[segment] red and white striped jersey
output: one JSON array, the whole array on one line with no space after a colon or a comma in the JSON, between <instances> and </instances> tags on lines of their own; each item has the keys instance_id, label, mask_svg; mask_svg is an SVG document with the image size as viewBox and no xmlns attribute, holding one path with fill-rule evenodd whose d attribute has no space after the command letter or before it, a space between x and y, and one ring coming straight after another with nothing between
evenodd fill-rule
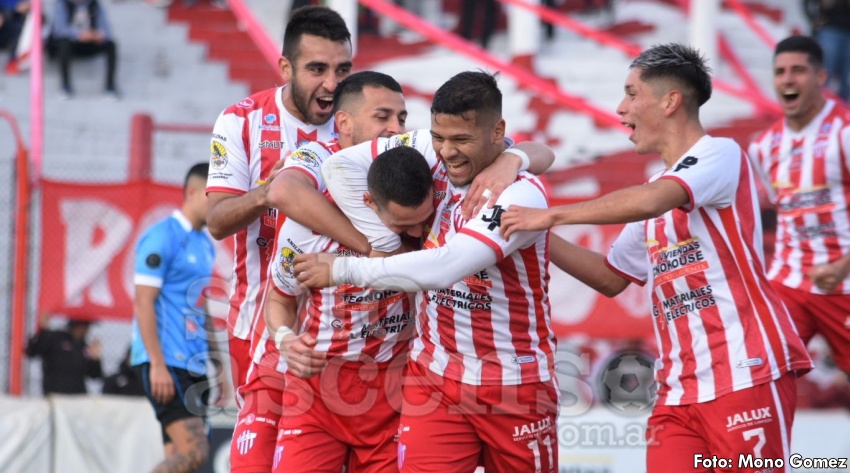
<instances>
[{"instance_id":1,"label":"red and white striped jersey","mask_svg":"<svg viewBox=\"0 0 850 473\"><path fill-rule=\"evenodd\" d=\"M673 179L684 187L691 197L687 208L674 209L655 219L627 224L606 257L609 268L640 286L648 283L657 344L660 352L655 378L659 381L658 402L663 405L678 405L710 401L728 393L775 380L790 371L805 371L812 367L811 361L783 303L768 281L763 266L762 236L754 176L748 158L732 140L704 136L672 166L649 179Z\"/></svg>"},{"instance_id":2,"label":"red and white striped jersey","mask_svg":"<svg viewBox=\"0 0 850 473\"><path fill-rule=\"evenodd\" d=\"M406 281L413 287L427 287L418 278L437 279L448 287L420 292L417 334L411 354L412 359L442 376L473 385L511 385L548 381L554 374L555 335L551 327L548 293L548 232L522 232L505 241L499 233L500 215L510 204L543 209L548 206L546 194L537 178L524 172L503 192L494 208L484 208L470 221L462 220L460 206L468 187L458 188L449 183L445 170L433 149L429 130L422 130L345 149L330 159L325 167L328 187L338 205L354 222L353 213L371 211L362 207L362 189L371 160L384 150L398 146L411 146L420 151L434 170L435 215L423 251L379 259L358 259L349 267L378 287ZM477 260L482 255L496 255L474 273L433 276L457 265L452 259ZM464 246L463 251L450 251L454 243L471 241L474 247ZM349 192L359 182L362 187L357 192ZM364 214L356 220L368 220Z\"/></svg>"},{"instance_id":3,"label":"red and white striped jersey","mask_svg":"<svg viewBox=\"0 0 850 473\"><path fill-rule=\"evenodd\" d=\"M299 297L299 322L298 333L308 333L318 340L315 350L326 352L329 357L338 357L365 362L386 362L407 354L414 333L415 295L397 291L364 289L348 285L319 289L313 289L303 293L292 271L293 261L297 254L327 252L342 256L360 257L360 254L343 246L326 236L318 234L288 218L283 224L276 245L276 258L271 265L271 277L275 289L285 297Z\"/></svg>"},{"instance_id":4,"label":"red and white striped jersey","mask_svg":"<svg viewBox=\"0 0 850 473\"><path fill-rule=\"evenodd\" d=\"M327 157L340 149L338 142L334 140L328 143L312 142L304 144L288 155L282 170L291 169L296 170L305 174L312 179L318 191L324 193L326 190L323 178L321 174L321 167ZM273 339L267 331L264 314L260 312L253 318L251 333L251 346L252 362L275 370L281 373L286 372L286 361L282 359ZM248 375L248 382L262 374L253 366ZM266 298L271 283L267 279L261 291L261 297ZM277 221L275 236L280 235L283 224L287 219L282 218ZM262 311L265 306L265 298L262 303L258 305L258 310ZM279 254L281 248L276 248L274 254Z\"/></svg>"},{"instance_id":5,"label":"red and white striped jersey","mask_svg":"<svg viewBox=\"0 0 850 473\"><path fill-rule=\"evenodd\" d=\"M333 121L320 126L308 125L293 117L282 104L282 87L259 92L224 110L216 120L211 141L211 153L207 192L224 192L240 195L260 186L269 175L275 163L303 144L312 141L331 141L335 135ZM247 340L251 332L251 321L263 296L260 291L267 274L267 268L273 252L277 210L270 208L262 217L234 235L234 274L232 280L228 328L234 337Z\"/></svg>"},{"instance_id":6,"label":"red and white striped jersey","mask_svg":"<svg viewBox=\"0 0 850 473\"><path fill-rule=\"evenodd\" d=\"M812 282L808 275L813 265L829 263L841 258L850 251L850 162L846 153L850 150L850 109L829 99L823 109L804 129L798 132L788 128L783 118L751 144L749 153L752 160L758 164L766 187L771 189L770 196L778 211L775 251L767 277L789 287L818 294L824 294ZM835 291L850 295L850 276Z\"/></svg>"}]
</instances>

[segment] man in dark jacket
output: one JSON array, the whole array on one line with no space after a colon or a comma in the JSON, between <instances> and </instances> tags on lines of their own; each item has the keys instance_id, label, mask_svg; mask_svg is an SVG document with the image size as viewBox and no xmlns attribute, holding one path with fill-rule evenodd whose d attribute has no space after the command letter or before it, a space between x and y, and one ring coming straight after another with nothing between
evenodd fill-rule
<instances>
[{"instance_id":1,"label":"man in dark jacket","mask_svg":"<svg viewBox=\"0 0 850 473\"><path fill-rule=\"evenodd\" d=\"M42 385L44 395L53 394L86 394L85 377L98 378L102 377L101 356L101 348L99 342L86 343L86 336L90 325L89 321L70 320L64 330L54 330L47 328L47 318L41 318L41 329L29 340L26 350L27 355L31 357L42 357Z\"/></svg>"}]
</instances>

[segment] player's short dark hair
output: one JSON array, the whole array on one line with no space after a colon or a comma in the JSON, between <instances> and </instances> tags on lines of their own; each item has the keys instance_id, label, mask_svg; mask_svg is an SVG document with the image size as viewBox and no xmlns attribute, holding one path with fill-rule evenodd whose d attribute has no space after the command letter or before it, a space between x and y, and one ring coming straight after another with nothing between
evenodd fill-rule
<instances>
[{"instance_id":1,"label":"player's short dark hair","mask_svg":"<svg viewBox=\"0 0 850 473\"><path fill-rule=\"evenodd\" d=\"M670 43L661 45L655 45L641 53L630 65L630 69L640 69L640 79L645 82L650 82L654 80L670 80L680 89L684 96L684 104L687 109L695 113L701 106L708 101L712 93L711 70L707 65L704 57L694 48L678 43Z\"/></svg>"},{"instance_id":2,"label":"player's short dark hair","mask_svg":"<svg viewBox=\"0 0 850 473\"><path fill-rule=\"evenodd\" d=\"M383 209L390 201L405 207L418 207L427 199L432 197L432 186L433 182L431 170L422 154L414 148L406 146L400 146L383 152L376 157L372 163L368 172L367 179L368 188L374 202Z\"/></svg>"},{"instance_id":3,"label":"player's short dark hair","mask_svg":"<svg viewBox=\"0 0 850 473\"><path fill-rule=\"evenodd\" d=\"M205 180L208 178L209 168L209 162L199 162L191 167L185 176L183 189L185 190L187 188L189 181L193 176L201 178Z\"/></svg>"},{"instance_id":4,"label":"player's short dark hair","mask_svg":"<svg viewBox=\"0 0 850 473\"><path fill-rule=\"evenodd\" d=\"M306 34L313 35L336 42L350 42L351 35L342 17L335 11L329 8L321 6L306 6L297 9L293 12L285 30L282 54L293 64L297 59L301 38Z\"/></svg>"},{"instance_id":5,"label":"player's short dark hair","mask_svg":"<svg viewBox=\"0 0 850 473\"><path fill-rule=\"evenodd\" d=\"M823 51L819 43L810 37L801 35L794 35L781 40L776 46L774 52L774 58L782 53L791 52L803 53L808 55L809 63L817 69L821 68L823 64Z\"/></svg>"},{"instance_id":6,"label":"player's short dark hair","mask_svg":"<svg viewBox=\"0 0 850 473\"><path fill-rule=\"evenodd\" d=\"M492 74L482 71L465 71L454 76L442 85L436 92L432 101L431 114L443 114L460 116L467 120L466 113L476 112L476 119L479 124L482 117L490 117L494 123L501 118L502 106L502 94L497 85L497 74Z\"/></svg>"},{"instance_id":7,"label":"player's short dark hair","mask_svg":"<svg viewBox=\"0 0 850 473\"><path fill-rule=\"evenodd\" d=\"M395 79L386 74L374 71L362 71L350 75L340 82L334 92L333 101L333 112L334 114L350 102L350 99L363 96L363 90L365 87L384 88L397 93L403 93L403 89Z\"/></svg>"}]
</instances>

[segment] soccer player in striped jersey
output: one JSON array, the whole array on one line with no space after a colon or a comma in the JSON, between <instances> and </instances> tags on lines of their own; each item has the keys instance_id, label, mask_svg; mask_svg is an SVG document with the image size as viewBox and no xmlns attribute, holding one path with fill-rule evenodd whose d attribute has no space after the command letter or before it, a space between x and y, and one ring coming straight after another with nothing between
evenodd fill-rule
<instances>
[{"instance_id":1,"label":"soccer player in striped jersey","mask_svg":"<svg viewBox=\"0 0 850 473\"><path fill-rule=\"evenodd\" d=\"M333 95L338 83L348 75L352 69L350 35L343 19L333 10L323 7L305 7L295 12L288 23L284 35L284 45L279 64L286 85L258 92L229 107L220 114L214 127L211 142L210 172L207 187L210 205L207 221L211 235L218 240L234 235L234 268L227 323L232 375L235 388L242 386L251 361L251 326L256 313L263 313L258 306L264 295L261 291L272 254L278 211L269 204L268 195L270 176L288 154L308 141L329 141L336 137L332 119ZM237 405L242 402L237 388Z\"/></svg>"},{"instance_id":2,"label":"soccer player in striped jersey","mask_svg":"<svg viewBox=\"0 0 850 473\"><path fill-rule=\"evenodd\" d=\"M792 36L778 43L774 53L774 86L785 116L763 133L750 146L749 156L758 166L770 199L778 209L776 244L768 276L785 303L805 343L819 332L828 342L837 366L846 373L850 373L850 248L850 154L850 109L839 100L825 98L822 91L828 75L823 65L823 52L815 40L803 36Z\"/></svg>"},{"instance_id":3,"label":"soccer player in striped jersey","mask_svg":"<svg viewBox=\"0 0 850 473\"><path fill-rule=\"evenodd\" d=\"M346 284L377 289L418 292L417 330L406 375L398 441L398 462L403 472L437 471L473 471L482 458L487 472L557 471L558 446L555 426L559 399L554 376L555 337L549 320L547 231L527 232L509 243L499 236L499 219L504 207L515 204L545 208L547 204L542 184L532 175L517 168L543 173L549 164L506 149L505 122L501 115L501 95L494 77L484 72L466 72L456 75L439 88L432 103L431 128L342 150L329 159L323 170L333 197L347 215L368 220L363 203L363 176L379 153L400 146L411 146L427 158L434 180L435 211L422 250L386 258L350 258L326 254L300 255L294 268L299 281L311 287ZM516 165L496 202L465 218L461 208L479 177L503 155L512 156ZM478 190L485 200L496 192L487 187ZM478 197L468 199L475 208ZM382 210L379 202L372 210Z\"/></svg>"},{"instance_id":4,"label":"soccer player in striped jersey","mask_svg":"<svg viewBox=\"0 0 850 473\"><path fill-rule=\"evenodd\" d=\"M708 136L699 121L699 109L711 96L711 78L700 52L679 44L665 44L648 49L632 62L625 84L625 96L617 109L638 153L659 153L666 166L644 185L627 188L587 202L544 210L510 208L502 217L502 232L512 239L528 231L563 224L627 224L606 257L552 237L552 261L562 269L611 298L632 283L648 286L659 354L657 363L658 399L649 420L647 458L648 472L715 471L701 459L714 458L733 459L735 471L756 471L751 466L738 464L740 458L787 458L796 399L795 376L811 369L810 359L788 313L764 272L761 228L754 173L746 155L733 140Z\"/></svg>"}]
</instances>

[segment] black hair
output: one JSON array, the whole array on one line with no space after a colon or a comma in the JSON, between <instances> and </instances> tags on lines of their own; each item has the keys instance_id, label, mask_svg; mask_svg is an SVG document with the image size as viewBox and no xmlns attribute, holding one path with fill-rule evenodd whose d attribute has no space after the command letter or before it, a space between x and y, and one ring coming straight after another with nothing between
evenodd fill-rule
<instances>
[{"instance_id":1,"label":"black hair","mask_svg":"<svg viewBox=\"0 0 850 473\"><path fill-rule=\"evenodd\" d=\"M791 52L796 52L808 54L809 63L817 69L821 68L823 64L823 51L818 42L808 36L794 35L784 39L777 44L774 51L774 58L782 53Z\"/></svg>"},{"instance_id":2,"label":"black hair","mask_svg":"<svg viewBox=\"0 0 850 473\"><path fill-rule=\"evenodd\" d=\"M640 80L650 82L657 79L665 79L672 80L681 90L684 96L685 107L692 112L698 111L699 107L708 101L712 93L711 72L704 57L694 48L678 43L670 43L662 45L656 45L642 52L630 65L630 69L640 69Z\"/></svg>"},{"instance_id":3,"label":"black hair","mask_svg":"<svg viewBox=\"0 0 850 473\"><path fill-rule=\"evenodd\" d=\"M362 71L350 75L340 82L334 92L333 101L333 114L342 109L344 105L348 103L348 98L358 97L362 97L364 87L385 88L396 93L403 93L402 87L395 79L386 74L374 71Z\"/></svg>"},{"instance_id":4,"label":"black hair","mask_svg":"<svg viewBox=\"0 0 850 473\"><path fill-rule=\"evenodd\" d=\"M185 176L183 189L185 191L188 185L190 178L194 176L199 177L205 180L208 178L209 168L209 162L199 162L191 167Z\"/></svg>"},{"instance_id":5,"label":"black hair","mask_svg":"<svg viewBox=\"0 0 850 473\"><path fill-rule=\"evenodd\" d=\"M414 148L406 146L400 146L383 152L376 157L372 163L368 172L367 179L368 188L374 202L383 209L390 201L405 207L418 207L428 198L432 196L432 174L427 162L420 152Z\"/></svg>"},{"instance_id":6,"label":"black hair","mask_svg":"<svg viewBox=\"0 0 850 473\"><path fill-rule=\"evenodd\" d=\"M337 12L329 8L321 6L306 6L297 9L293 12L285 30L282 54L292 63L296 63L301 39L303 35L307 34L316 36L336 42L350 42L351 36L345 22Z\"/></svg>"},{"instance_id":7,"label":"black hair","mask_svg":"<svg viewBox=\"0 0 850 473\"><path fill-rule=\"evenodd\" d=\"M497 84L497 74L492 74L482 71L467 71L455 75L441 86L436 92L432 101L431 114L443 114L460 116L467 120L466 112L476 112L476 120L479 124L482 117L490 117L494 122L501 118L502 106L502 95Z\"/></svg>"}]
</instances>

